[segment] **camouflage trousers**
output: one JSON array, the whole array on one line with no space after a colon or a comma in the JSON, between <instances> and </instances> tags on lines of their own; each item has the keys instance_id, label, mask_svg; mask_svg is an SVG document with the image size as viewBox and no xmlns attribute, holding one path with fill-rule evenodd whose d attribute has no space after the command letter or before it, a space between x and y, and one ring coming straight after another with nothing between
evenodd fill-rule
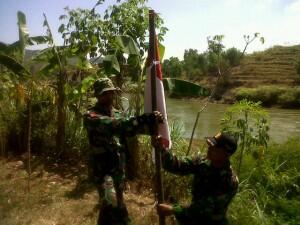
<instances>
[{"instance_id":1,"label":"camouflage trousers","mask_svg":"<svg viewBox=\"0 0 300 225\"><path fill-rule=\"evenodd\" d=\"M107 152L99 154L90 154L88 163L89 169L89 176L90 180L94 183L98 191L99 195L100 212L99 213L98 224L105 225L129 225L130 221L127 210L126 206L123 199L123 195L125 180L125 154L115 151L113 152Z\"/></svg>"}]
</instances>

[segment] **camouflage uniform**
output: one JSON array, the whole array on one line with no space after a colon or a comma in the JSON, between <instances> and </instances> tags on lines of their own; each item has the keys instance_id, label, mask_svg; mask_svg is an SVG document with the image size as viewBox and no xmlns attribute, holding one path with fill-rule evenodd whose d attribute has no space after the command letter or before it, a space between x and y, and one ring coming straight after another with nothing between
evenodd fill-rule
<instances>
[{"instance_id":1,"label":"camouflage uniform","mask_svg":"<svg viewBox=\"0 0 300 225\"><path fill-rule=\"evenodd\" d=\"M211 165L211 161L207 159L195 158L191 159L187 157L182 160L180 160L169 152L165 150L162 155L164 168L168 171L180 175L184 175L193 174L194 176L192 188L192 202L190 206L184 207L177 204L173 205L174 214L180 225L223 225L227 224L226 213L228 205L237 192L238 184L238 180L231 168L229 160L223 168L215 168Z\"/></svg>"},{"instance_id":2,"label":"camouflage uniform","mask_svg":"<svg viewBox=\"0 0 300 225\"><path fill-rule=\"evenodd\" d=\"M104 217L100 217L107 212L116 213L122 215L124 223L117 223L113 222L110 224L128 224L129 222L127 210L123 200L123 194L125 174L125 166L126 150L125 141L126 137L133 136L137 134L152 134L152 125L155 124L155 118L154 114L147 114L137 117L126 118L118 111L114 109L109 109L98 102L96 105L88 110L84 117L84 123L87 130L90 145L89 162L89 175L96 186L102 203L102 212L100 212L99 220ZM109 79L102 79L94 83L95 96L100 95L105 91L116 90ZM113 196L112 185L108 185L105 181L107 176L111 176L116 195L117 196ZM101 224L107 225L109 222L103 222Z\"/></svg>"}]
</instances>

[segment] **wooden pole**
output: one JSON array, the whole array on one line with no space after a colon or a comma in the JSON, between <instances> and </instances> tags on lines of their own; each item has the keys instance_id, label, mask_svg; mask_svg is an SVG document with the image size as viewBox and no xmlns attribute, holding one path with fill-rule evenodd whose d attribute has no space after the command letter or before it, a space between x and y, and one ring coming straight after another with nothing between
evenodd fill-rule
<instances>
[{"instance_id":1,"label":"wooden pole","mask_svg":"<svg viewBox=\"0 0 300 225\"><path fill-rule=\"evenodd\" d=\"M156 85L156 67L154 63L155 58L157 49L156 48L156 44L155 23L155 14L154 10L149 10L149 45L148 56L150 60L148 62L151 66L151 91L152 107L152 111L156 111L157 109ZM162 166L161 157L161 153L160 149L156 148L155 149L155 156L156 178L156 191L158 203L163 203L164 201L163 185L161 172ZM165 218L163 215L159 214L159 225L165 225ZM157 135L157 123L155 126L155 135Z\"/></svg>"}]
</instances>

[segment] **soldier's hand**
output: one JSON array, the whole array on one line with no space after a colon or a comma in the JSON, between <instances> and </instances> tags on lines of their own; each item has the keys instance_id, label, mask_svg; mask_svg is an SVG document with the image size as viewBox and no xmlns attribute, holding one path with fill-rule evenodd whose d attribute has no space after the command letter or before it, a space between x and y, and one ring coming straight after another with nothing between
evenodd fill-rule
<instances>
[{"instance_id":1,"label":"soldier's hand","mask_svg":"<svg viewBox=\"0 0 300 225\"><path fill-rule=\"evenodd\" d=\"M158 213L165 216L169 216L174 214L174 211L172 206L167 204L158 204L157 207Z\"/></svg>"},{"instance_id":2,"label":"soldier's hand","mask_svg":"<svg viewBox=\"0 0 300 225\"><path fill-rule=\"evenodd\" d=\"M159 135L157 136L152 136L151 142L152 146L156 148L163 149L163 140L161 136Z\"/></svg>"},{"instance_id":3,"label":"soldier's hand","mask_svg":"<svg viewBox=\"0 0 300 225\"><path fill-rule=\"evenodd\" d=\"M157 112L159 111L155 111L152 113L144 113L143 115L136 117L138 122L138 123L142 124L146 124L151 126L155 125L156 121L158 123L163 123L164 118L162 114L163 113Z\"/></svg>"},{"instance_id":4,"label":"soldier's hand","mask_svg":"<svg viewBox=\"0 0 300 225\"><path fill-rule=\"evenodd\" d=\"M158 123L163 123L164 119L164 117L162 113L158 111L154 111L153 113L154 113L155 118Z\"/></svg>"}]
</instances>

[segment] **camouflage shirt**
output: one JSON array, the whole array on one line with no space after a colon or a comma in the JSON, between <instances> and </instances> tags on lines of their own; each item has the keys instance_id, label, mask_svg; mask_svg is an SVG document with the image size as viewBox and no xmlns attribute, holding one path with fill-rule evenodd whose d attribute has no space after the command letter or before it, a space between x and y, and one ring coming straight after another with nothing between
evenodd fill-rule
<instances>
[{"instance_id":1,"label":"camouflage shirt","mask_svg":"<svg viewBox=\"0 0 300 225\"><path fill-rule=\"evenodd\" d=\"M102 153L116 149L120 149L122 146L124 138L127 137L133 136L137 134L144 134L151 133L148 125L146 120L141 120L136 117L125 117L121 112L114 109L111 110L104 107L97 103L95 106L88 110L84 117L84 123L88 133L88 137L91 147L92 153Z\"/></svg>"},{"instance_id":2,"label":"camouflage shirt","mask_svg":"<svg viewBox=\"0 0 300 225\"><path fill-rule=\"evenodd\" d=\"M237 176L232 171L229 160L223 168L216 168L211 165L211 161L207 159L195 158L191 159L187 157L182 160L180 160L169 152L165 151L163 154L163 166L168 171L180 175L184 175L193 174L194 176L192 187L192 202L190 206L184 207L177 204L174 207L175 215L181 225L182 224L226 224L226 212L230 202L237 192L238 184Z\"/></svg>"}]
</instances>

